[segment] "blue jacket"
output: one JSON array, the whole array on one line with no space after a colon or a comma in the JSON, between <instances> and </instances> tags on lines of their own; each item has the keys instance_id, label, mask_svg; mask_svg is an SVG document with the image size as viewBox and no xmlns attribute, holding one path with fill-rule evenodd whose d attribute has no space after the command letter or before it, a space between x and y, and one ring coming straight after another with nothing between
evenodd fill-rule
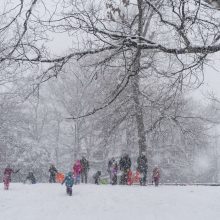
<instances>
[{"instance_id":1,"label":"blue jacket","mask_svg":"<svg viewBox=\"0 0 220 220\"><path fill-rule=\"evenodd\" d=\"M71 172L69 172L62 183L63 184L64 182L67 187L72 187L74 183L74 180Z\"/></svg>"}]
</instances>

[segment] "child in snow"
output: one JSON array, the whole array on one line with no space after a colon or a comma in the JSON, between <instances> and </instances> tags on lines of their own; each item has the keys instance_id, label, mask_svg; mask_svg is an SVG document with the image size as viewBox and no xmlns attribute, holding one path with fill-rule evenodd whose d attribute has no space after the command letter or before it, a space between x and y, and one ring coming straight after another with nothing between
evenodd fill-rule
<instances>
[{"instance_id":1,"label":"child in snow","mask_svg":"<svg viewBox=\"0 0 220 220\"><path fill-rule=\"evenodd\" d=\"M11 175L12 173L16 173L20 171L19 170L15 171L9 166L11 165L7 165L7 166L4 171L3 181L4 183L4 189L7 190L9 189L9 185L11 181Z\"/></svg>"},{"instance_id":2,"label":"child in snow","mask_svg":"<svg viewBox=\"0 0 220 220\"><path fill-rule=\"evenodd\" d=\"M25 182L30 182L31 184L35 184L36 183L36 179L33 173L34 172L29 172L26 178Z\"/></svg>"},{"instance_id":3,"label":"child in snow","mask_svg":"<svg viewBox=\"0 0 220 220\"><path fill-rule=\"evenodd\" d=\"M156 166L153 170L152 180L153 178L152 182L154 182L155 186L158 186L159 185L160 173L159 168Z\"/></svg>"},{"instance_id":4,"label":"child in snow","mask_svg":"<svg viewBox=\"0 0 220 220\"><path fill-rule=\"evenodd\" d=\"M77 160L73 167L73 171L75 180L75 184L79 184L80 182L80 176L82 168L81 165L80 160Z\"/></svg>"},{"instance_id":5,"label":"child in snow","mask_svg":"<svg viewBox=\"0 0 220 220\"><path fill-rule=\"evenodd\" d=\"M99 185L100 181L101 171L97 171L93 176L95 183L95 184Z\"/></svg>"},{"instance_id":6,"label":"child in snow","mask_svg":"<svg viewBox=\"0 0 220 220\"><path fill-rule=\"evenodd\" d=\"M65 178L62 183L63 185L65 182L66 187L66 191L69 196L72 196L72 187L74 183L73 175L72 172L69 172L65 177Z\"/></svg>"}]
</instances>

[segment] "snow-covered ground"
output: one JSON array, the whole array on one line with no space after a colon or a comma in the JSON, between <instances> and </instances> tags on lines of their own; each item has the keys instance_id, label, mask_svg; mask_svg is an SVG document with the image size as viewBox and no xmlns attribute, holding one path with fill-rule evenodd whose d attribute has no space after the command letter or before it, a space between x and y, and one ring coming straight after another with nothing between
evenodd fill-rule
<instances>
[{"instance_id":1,"label":"snow-covered ground","mask_svg":"<svg viewBox=\"0 0 220 220\"><path fill-rule=\"evenodd\" d=\"M118 186L102 185L98 186L94 185L78 185L73 187L73 196L70 197L65 194L65 187L58 184L38 184L34 185L16 184L11 183L9 191L4 191L2 186L0 190L0 220L69 220L67 219L76 220L145 220L220 220L220 187L204 186L161 186L157 188L150 186L145 187L135 186Z\"/></svg>"}]
</instances>

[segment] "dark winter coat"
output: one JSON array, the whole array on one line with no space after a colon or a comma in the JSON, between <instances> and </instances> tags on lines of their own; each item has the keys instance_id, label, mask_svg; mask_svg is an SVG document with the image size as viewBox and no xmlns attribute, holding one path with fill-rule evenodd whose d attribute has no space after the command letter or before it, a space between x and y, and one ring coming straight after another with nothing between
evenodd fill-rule
<instances>
[{"instance_id":1,"label":"dark winter coat","mask_svg":"<svg viewBox=\"0 0 220 220\"><path fill-rule=\"evenodd\" d=\"M31 172L29 172L28 177L27 175L26 180L28 180L33 184L37 183L36 182L36 179L33 173Z\"/></svg>"},{"instance_id":2,"label":"dark winter coat","mask_svg":"<svg viewBox=\"0 0 220 220\"><path fill-rule=\"evenodd\" d=\"M51 176L55 176L56 174L57 172L58 174L57 168L56 170L55 166L51 166L49 170Z\"/></svg>"},{"instance_id":3,"label":"dark winter coat","mask_svg":"<svg viewBox=\"0 0 220 220\"><path fill-rule=\"evenodd\" d=\"M147 159L145 155L140 155L137 160L137 164L138 164L137 170L141 173L146 173L148 168Z\"/></svg>"},{"instance_id":4,"label":"dark winter coat","mask_svg":"<svg viewBox=\"0 0 220 220\"><path fill-rule=\"evenodd\" d=\"M110 167L111 167L114 160L112 158L110 161L109 159L108 165L108 169L110 169Z\"/></svg>"},{"instance_id":5,"label":"dark winter coat","mask_svg":"<svg viewBox=\"0 0 220 220\"><path fill-rule=\"evenodd\" d=\"M101 175L101 171L97 171L93 176L94 179L96 184L100 184L99 183Z\"/></svg>"},{"instance_id":6,"label":"dark winter coat","mask_svg":"<svg viewBox=\"0 0 220 220\"><path fill-rule=\"evenodd\" d=\"M88 172L89 168L89 164L88 160L84 157L80 160L81 166L82 171L80 172Z\"/></svg>"},{"instance_id":7,"label":"dark winter coat","mask_svg":"<svg viewBox=\"0 0 220 220\"><path fill-rule=\"evenodd\" d=\"M125 171L129 170L131 167L131 160L127 154L126 156L122 157L121 158L119 162L120 170Z\"/></svg>"}]
</instances>

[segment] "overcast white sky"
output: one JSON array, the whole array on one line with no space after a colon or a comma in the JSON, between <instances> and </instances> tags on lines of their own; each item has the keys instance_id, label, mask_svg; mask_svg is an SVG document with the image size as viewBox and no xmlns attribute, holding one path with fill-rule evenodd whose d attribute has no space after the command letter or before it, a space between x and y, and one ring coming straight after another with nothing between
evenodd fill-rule
<instances>
[{"instance_id":1,"label":"overcast white sky","mask_svg":"<svg viewBox=\"0 0 220 220\"><path fill-rule=\"evenodd\" d=\"M211 66L207 66L205 69L205 77L204 84L197 90L199 91L195 91L196 96L200 96L204 93L209 92L214 92L219 99L220 99L220 52L218 52L208 58L211 59L209 65Z\"/></svg>"}]
</instances>

